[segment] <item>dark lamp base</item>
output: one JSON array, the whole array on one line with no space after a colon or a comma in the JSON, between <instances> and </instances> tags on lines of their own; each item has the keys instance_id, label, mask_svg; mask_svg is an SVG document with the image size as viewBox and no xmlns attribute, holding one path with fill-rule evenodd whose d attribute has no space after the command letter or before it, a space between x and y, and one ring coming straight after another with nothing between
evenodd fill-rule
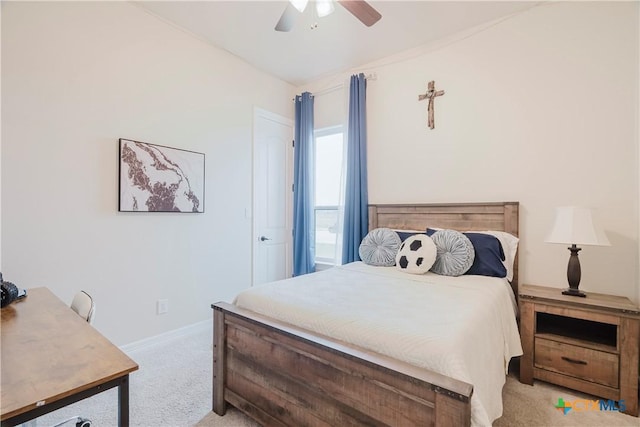
<instances>
[{"instance_id":1,"label":"dark lamp base","mask_svg":"<svg viewBox=\"0 0 640 427\"><path fill-rule=\"evenodd\" d=\"M586 297L586 294L578 290L579 285L581 277L581 271L578 253L581 249L574 244L568 248L571 254L568 264L567 272L567 276L569 287L561 293L565 295L581 297Z\"/></svg>"},{"instance_id":2,"label":"dark lamp base","mask_svg":"<svg viewBox=\"0 0 640 427\"><path fill-rule=\"evenodd\" d=\"M581 297L585 297L587 296L584 292L577 290L579 289L568 288L562 292L563 295L567 295Z\"/></svg>"}]
</instances>

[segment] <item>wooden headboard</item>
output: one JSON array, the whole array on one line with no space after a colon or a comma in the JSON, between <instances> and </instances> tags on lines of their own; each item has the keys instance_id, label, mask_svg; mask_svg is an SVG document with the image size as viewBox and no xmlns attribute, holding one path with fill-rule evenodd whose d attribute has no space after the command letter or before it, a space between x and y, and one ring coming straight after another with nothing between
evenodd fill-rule
<instances>
[{"instance_id":1,"label":"wooden headboard","mask_svg":"<svg viewBox=\"0 0 640 427\"><path fill-rule=\"evenodd\" d=\"M452 229L460 231L476 231L491 230L504 231L519 237L519 202L487 202L489 203L417 204L369 204L369 230L382 227L405 230L426 230L427 227ZM514 265L514 273L511 285L517 298L518 292L518 254L516 254Z\"/></svg>"}]
</instances>

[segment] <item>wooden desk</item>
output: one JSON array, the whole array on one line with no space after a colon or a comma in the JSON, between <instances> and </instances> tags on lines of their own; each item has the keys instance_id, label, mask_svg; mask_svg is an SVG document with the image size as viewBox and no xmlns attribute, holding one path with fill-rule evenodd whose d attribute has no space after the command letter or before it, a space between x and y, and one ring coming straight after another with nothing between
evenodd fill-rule
<instances>
[{"instance_id":1,"label":"wooden desk","mask_svg":"<svg viewBox=\"0 0 640 427\"><path fill-rule=\"evenodd\" d=\"M120 426L129 426L129 373L138 369L138 365L92 327L46 288L29 289L27 298L1 309L1 363L1 427L11 426L23 423L29 420L114 387L119 387L119 412L118 421Z\"/></svg>"}]
</instances>

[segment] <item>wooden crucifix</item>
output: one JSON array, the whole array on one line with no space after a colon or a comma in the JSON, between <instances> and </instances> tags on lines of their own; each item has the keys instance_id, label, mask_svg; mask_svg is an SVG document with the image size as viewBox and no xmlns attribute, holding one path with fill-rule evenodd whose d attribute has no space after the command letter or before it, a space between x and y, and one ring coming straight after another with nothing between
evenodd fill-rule
<instances>
[{"instance_id":1,"label":"wooden crucifix","mask_svg":"<svg viewBox=\"0 0 640 427\"><path fill-rule=\"evenodd\" d=\"M428 84L428 89L426 93L419 96L419 101L426 99L428 99L428 125L430 129L434 129L435 125L434 120L434 101L435 97L444 95L446 91L442 90L436 91L435 88L435 82L431 80Z\"/></svg>"}]
</instances>

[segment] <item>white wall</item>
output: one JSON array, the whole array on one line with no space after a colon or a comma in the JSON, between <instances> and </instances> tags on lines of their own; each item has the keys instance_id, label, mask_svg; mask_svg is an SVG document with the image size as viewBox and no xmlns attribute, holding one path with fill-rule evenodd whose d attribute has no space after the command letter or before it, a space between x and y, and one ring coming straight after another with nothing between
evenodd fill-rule
<instances>
[{"instance_id":1,"label":"white wall","mask_svg":"<svg viewBox=\"0 0 640 427\"><path fill-rule=\"evenodd\" d=\"M508 201L520 201L520 282L566 288L566 270L569 254L564 245L544 244L557 205L582 205L595 208L613 246L609 247L585 247L581 253L582 273L581 289L623 295L637 301L638 295L638 43L638 2L566 2L539 6L516 16L398 56L363 65L353 72L377 73L377 79L367 85L369 199L370 203ZM426 103L417 101L431 79L446 93L435 101L435 130L426 128ZM343 74L309 84L297 90L320 90L345 78Z\"/></svg>"},{"instance_id":2,"label":"white wall","mask_svg":"<svg viewBox=\"0 0 640 427\"><path fill-rule=\"evenodd\" d=\"M2 129L2 122L0 119L0 273L2 270L2 216L2 200L1 196L2 182ZM2 4L0 4L0 35L2 32L2 11L3 9ZM0 71L2 68L2 56L0 51ZM0 118L2 113L2 104L0 101ZM1 84L0 85L0 100L2 96Z\"/></svg>"},{"instance_id":3,"label":"white wall","mask_svg":"<svg viewBox=\"0 0 640 427\"><path fill-rule=\"evenodd\" d=\"M345 84L337 85L326 91L314 94L314 128L319 129L344 125L347 119L348 101L348 80Z\"/></svg>"},{"instance_id":4,"label":"white wall","mask_svg":"<svg viewBox=\"0 0 640 427\"><path fill-rule=\"evenodd\" d=\"M638 166L637 175L639 182L638 188L640 192L640 84L637 85L636 112L636 136L637 142L636 149L638 157ZM637 27L636 35L638 40L636 56L637 61L640 65L640 24ZM638 270L637 299L636 301L640 303L640 260L639 258L638 266ZM636 10L636 18L637 22L640 22L640 6ZM638 255L640 258L640 240L639 238L638 249L639 247ZM640 221L640 206L639 209L638 221ZM640 202L640 193L639 195L639 204Z\"/></svg>"},{"instance_id":5,"label":"white wall","mask_svg":"<svg viewBox=\"0 0 640 427\"><path fill-rule=\"evenodd\" d=\"M80 288L90 292L97 301L96 327L117 344L125 344L212 317L210 303L229 299L250 284L251 224L244 211L251 208L251 145L253 109L254 105L291 118L293 87L255 69L226 52L205 43L126 2L2 3L2 265L5 278L23 287L47 286L67 303ZM206 153L205 214L117 213L118 141L122 137ZM169 313L157 317L155 303L159 298L169 298Z\"/></svg>"}]
</instances>

